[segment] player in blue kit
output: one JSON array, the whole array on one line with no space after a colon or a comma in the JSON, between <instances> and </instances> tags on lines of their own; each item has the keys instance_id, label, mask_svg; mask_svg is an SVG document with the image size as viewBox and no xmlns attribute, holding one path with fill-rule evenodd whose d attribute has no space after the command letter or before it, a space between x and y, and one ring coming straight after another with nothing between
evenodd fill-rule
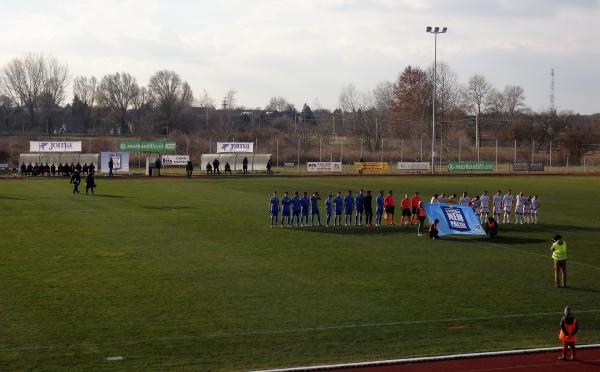
<instances>
[{"instance_id":1,"label":"player in blue kit","mask_svg":"<svg viewBox=\"0 0 600 372\"><path fill-rule=\"evenodd\" d=\"M284 195L281 200L281 211L282 215L281 222L281 227L285 226L284 225L284 221L287 217L287 226L290 227L291 225L291 221L290 210L291 200L288 196L288 192L284 192Z\"/></svg>"},{"instance_id":2,"label":"player in blue kit","mask_svg":"<svg viewBox=\"0 0 600 372\"><path fill-rule=\"evenodd\" d=\"M308 217L310 202L310 200L307 194L308 193L304 191L303 196L300 200L301 210L301 226L308 226Z\"/></svg>"},{"instance_id":3,"label":"player in blue kit","mask_svg":"<svg viewBox=\"0 0 600 372\"><path fill-rule=\"evenodd\" d=\"M295 220L296 225L300 227L300 222L301 204L300 200L299 193L296 191L291 199L292 211L292 224L293 226Z\"/></svg>"},{"instance_id":4,"label":"player in blue kit","mask_svg":"<svg viewBox=\"0 0 600 372\"><path fill-rule=\"evenodd\" d=\"M331 218L332 212L332 205L333 203L332 194L329 194L325 202L326 220L326 226L329 227L330 225Z\"/></svg>"},{"instance_id":5,"label":"player in blue kit","mask_svg":"<svg viewBox=\"0 0 600 372\"><path fill-rule=\"evenodd\" d=\"M344 216L345 226L351 226L352 224L352 218L354 207L354 200L352 196L352 192L353 191L349 190L347 195L344 198Z\"/></svg>"},{"instance_id":6,"label":"player in blue kit","mask_svg":"<svg viewBox=\"0 0 600 372\"><path fill-rule=\"evenodd\" d=\"M384 192L380 191L378 196L376 198L376 226L380 226L382 221L382 217L384 209Z\"/></svg>"},{"instance_id":7,"label":"player in blue kit","mask_svg":"<svg viewBox=\"0 0 600 372\"><path fill-rule=\"evenodd\" d=\"M272 196L269 200L268 210L270 214L271 224L271 228L275 227L277 226L277 222L279 210L279 199L277 195L277 191L275 191Z\"/></svg>"},{"instance_id":8,"label":"player in blue kit","mask_svg":"<svg viewBox=\"0 0 600 372\"><path fill-rule=\"evenodd\" d=\"M333 201L335 209L334 226L340 226L341 224L341 218L343 207L343 199L341 195L341 192L338 191L336 196Z\"/></svg>"},{"instance_id":9,"label":"player in blue kit","mask_svg":"<svg viewBox=\"0 0 600 372\"><path fill-rule=\"evenodd\" d=\"M318 192L316 192L311 196L310 200L311 206L311 226L314 226L314 220L316 215L318 226L321 226L320 215L319 207L318 205L318 201L322 199Z\"/></svg>"},{"instance_id":10,"label":"player in blue kit","mask_svg":"<svg viewBox=\"0 0 600 372\"><path fill-rule=\"evenodd\" d=\"M362 218L364 211L364 199L365 197L363 193L363 190L361 189L355 198L356 211L355 220L355 225L359 226L362 225Z\"/></svg>"}]
</instances>

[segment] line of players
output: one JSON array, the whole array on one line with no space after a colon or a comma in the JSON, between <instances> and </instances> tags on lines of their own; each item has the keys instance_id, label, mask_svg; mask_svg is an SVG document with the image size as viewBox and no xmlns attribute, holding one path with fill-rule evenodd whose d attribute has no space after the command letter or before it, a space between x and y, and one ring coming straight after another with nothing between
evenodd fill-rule
<instances>
[{"instance_id":1,"label":"line of players","mask_svg":"<svg viewBox=\"0 0 600 372\"><path fill-rule=\"evenodd\" d=\"M363 216L365 226L372 226L375 216L375 226L379 226L383 223L390 225L394 223L394 213L395 203L392 190L386 196L382 190L375 197L375 213L373 213L373 196L370 190L366 191L361 189L354 197L350 189L343 198L340 191L335 195L329 194L325 201L325 226L331 226L333 221L333 226L341 226L343 217L343 226L363 226ZM295 226L321 226L321 221L319 203L322 199L319 192L315 192L309 197L306 191L302 196L296 191L291 198L286 191L282 198L278 197L277 192L274 192L268 203L267 211L270 215L271 227L276 227L279 221L282 228L287 223L288 227ZM418 191L411 199L406 194L403 200L403 207L409 201L408 211L404 210L400 222L403 223L406 216L406 223L417 222L417 216L424 218L425 214ZM281 213L281 221L278 220Z\"/></svg>"},{"instance_id":2,"label":"line of players","mask_svg":"<svg viewBox=\"0 0 600 372\"><path fill-rule=\"evenodd\" d=\"M491 198L485 190L482 195L476 196L471 199L465 191L458 200L458 204L464 206L470 206L473 210L480 218L481 223L484 223L490 215L490 199L492 202L492 211L494 219L499 222L501 217L503 223L510 224L510 215L513 209L513 201L514 203L515 223L519 224L530 223L537 224L541 203L540 199L538 195L528 196L521 192L514 197L510 189L503 194L499 189ZM443 194L435 194L431 200L431 204L442 203L447 203L452 204L456 203L457 194L447 197Z\"/></svg>"},{"instance_id":3,"label":"line of players","mask_svg":"<svg viewBox=\"0 0 600 372\"><path fill-rule=\"evenodd\" d=\"M271 217L271 227L277 226L279 216L281 212L281 227L287 222L287 226L308 226L321 225L319 202L322 199L318 191L309 196L305 191L301 197L297 191L291 198L286 191L283 197L279 199L275 191L269 202L267 210ZM344 218L344 226L362 225L364 216L366 225L370 227L373 223L372 197L371 190L365 193L362 189L354 197L351 190L343 197L339 191L335 197L330 193L325 201L326 226L331 226L332 216L334 226L340 226L342 214ZM515 223L538 223L538 219L541 202L538 194L531 197L526 195L522 192L514 197L510 189L503 194L499 189L491 199L493 207L492 212L494 220L509 224L514 201ZM490 216L490 197L485 190L482 195L478 195L472 198L465 191L457 201L457 193L448 197L444 194L434 194L431 200L431 204L458 204L464 206L470 206L478 217L483 225ZM402 214L400 218L400 224L413 224L419 221L424 215L420 194L416 192L412 197L405 195L401 202ZM392 191L385 195L381 190L375 199L375 226L380 226L385 217L385 224L393 224L395 203Z\"/></svg>"}]
</instances>

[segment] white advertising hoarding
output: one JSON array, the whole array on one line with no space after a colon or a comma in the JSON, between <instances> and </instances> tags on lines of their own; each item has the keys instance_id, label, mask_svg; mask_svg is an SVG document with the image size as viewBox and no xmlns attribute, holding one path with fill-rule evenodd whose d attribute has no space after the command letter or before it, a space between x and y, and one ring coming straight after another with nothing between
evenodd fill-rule
<instances>
[{"instance_id":1,"label":"white advertising hoarding","mask_svg":"<svg viewBox=\"0 0 600 372\"><path fill-rule=\"evenodd\" d=\"M187 155L163 155L162 158L162 165L165 166L186 166L188 161L189 161L189 156Z\"/></svg>"},{"instance_id":2,"label":"white advertising hoarding","mask_svg":"<svg viewBox=\"0 0 600 372\"><path fill-rule=\"evenodd\" d=\"M113 160L113 172L129 172L129 152L100 152L100 170L103 172L109 172L109 162L112 157Z\"/></svg>"},{"instance_id":3,"label":"white advertising hoarding","mask_svg":"<svg viewBox=\"0 0 600 372\"><path fill-rule=\"evenodd\" d=\"M254 142L217 142L217 153L254 153Z\"/></svg>"},{"instance_id":4,"label":"white advertising hoarding","mask_svg":"<svg viewBox=\"0 0 600 372\"><path fill-rule=\"evenodd\" d=\"M342 163L340 162L307 162L307 172L341 172L342 170Z\"/></svg>"},{"instance_id":5,"label":"white advertising hoarding","mask_svg":"<svg viewBox=\"0 0 600 372\"><path fill-rule=\"evenodd\" d=\"M397 165L397 169L401 171L405 171L409 172L414 171L426 171L430 170L430 163L426 162L398 162Z\"/></svg>"},{"instance_id":6,"label":"white advertising hoarding","mask_svg":"<svg viewBox=\"0 0 600 372\"><path fill-rule=\"evenodd\" d=\"M30 141L30 151L35 153L40 152L81 152L82 146L82 141Z\"/></svg>"}]
</instances>

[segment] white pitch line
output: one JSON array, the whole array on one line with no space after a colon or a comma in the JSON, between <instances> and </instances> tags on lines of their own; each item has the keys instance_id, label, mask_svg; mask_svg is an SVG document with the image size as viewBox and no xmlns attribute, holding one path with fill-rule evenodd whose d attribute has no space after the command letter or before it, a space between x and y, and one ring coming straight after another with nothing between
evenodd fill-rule
<instances>
[{"instance_id":1,"label":"white pitch line","mask_svg":"<svg viewBox=\"0 0 600 372\"><path fill-rule=\"evenodd\" d=\"M284 368L261 370L253 371L256 372L282 372L305 371L312 371L334 369L383 366L387 365L432 362L451 360L477 358L517 355L545 352L561 351L563 347L550 347L546 348L523 349L500 351L473 353L447 355L428 357L409 358L384 360L338 364L307 366ZM585 349L600 348L600 344L591 344L587 345L578 345L577 349Z\"/></svg>"},{"instance_id":2,"label":"white pitch line","mask_svg":"<svg viewBox=\"0 0 600 372\"><path fill-rule=\"evenodd\" d=\"M450 322L464 322L486 320L525 318L552 315L559 315L563 312L546 312L515 314L474 317L451 318L443 319L417 320L380 323L350 324L333 326L317 327L294 328L277 330L259 330L230 333L220 333L200 335L186 335L174 336L154 337L139 339L129 339L89 340L81 344L59 345L45 345L0 349L0 352L5 352L31 350L53 349L78 346L95 342L99 344L133 344L156 341L167 341L190 340L230 337L292 333L313 332L346 329L386 327L405 325L428 324ZM600 313L600 309L590 309L586 310L579 310L575 314Z\"/></svg>"},{"instance_id":3,"label":"white pitch line","mask_svg":"<svg viewBox=\"0 0 600 372\"><path fill-rule=\"evenodd\" d=\"M544 255L539 253L526 251L513 248L510 245L502 243L493 243L484 241L483 244L491 247L496 246L502 246L509 250L519 253L525 254L527 255L539 257L549 260L551 259L551 255ZM600 266L596 266L588 264L575 261L567 260L568 264L581 266L590 268L600 270Z\"/></svg>"}]
</instances>

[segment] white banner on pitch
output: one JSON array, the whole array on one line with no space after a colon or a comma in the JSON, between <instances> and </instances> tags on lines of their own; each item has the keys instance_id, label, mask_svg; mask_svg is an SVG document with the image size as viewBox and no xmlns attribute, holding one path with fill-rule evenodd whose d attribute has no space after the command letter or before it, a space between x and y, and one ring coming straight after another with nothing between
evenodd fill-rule
<instances>
[{"instance_id":1,"label":"white banner on pitch","mask_svg":"<svg viewBox=\"0 0 600 372\"><path fill-rule=\"evenodd\" d=\"M254 153L254 142L217 142L217 153Z\"/></svg>"},{"instance_id":2,"label":"white banner on pitch","mask_svg":"<svg viewBox=\"0 0 600 372\"><path fill-rule=\"evenodd\" d=\"M82 141L30 141L30 152L81 152L82 146Z\"/></svg>"},{"instance_id":3,"label":"white banner on pitch","mask_svg":"<svg viewBox=\"0 0 600 372\"><path fill-rule=\"evenodd\" d=\"M165 166L186 166L189 160L189 156L187 155L163 155L162 158L162 165Z\"/></svg>"},{"instance_id":4,"label":"white banner on pitch","mask_svg":"<svg viewBox=\"0 0 600 372\"><path fill-rule=\"evenodd\" d=\"M307 172L341 172L342 170L342 163L340 162L307 162Z\"/></svg>"}]
</instances>

